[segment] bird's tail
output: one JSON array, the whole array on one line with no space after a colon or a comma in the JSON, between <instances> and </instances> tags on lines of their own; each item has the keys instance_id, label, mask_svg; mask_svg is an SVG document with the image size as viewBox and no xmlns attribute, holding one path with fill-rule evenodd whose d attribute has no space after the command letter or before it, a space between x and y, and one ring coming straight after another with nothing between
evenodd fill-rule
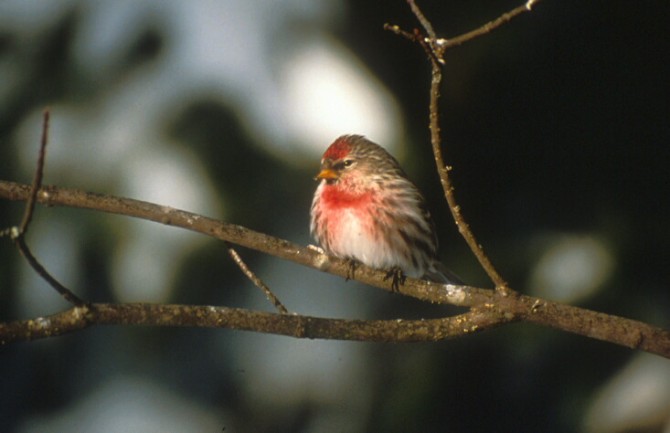
<instances>
[{"instance_id":1,"label":"bird's tail","mask_svg":"<svg viewBox=\"0 0 670 433\"><path fill-rule=\"evenodd\" d=\"M446 284L459 285L466 285L462 279L457 275L453 272L447 268L440 262L434 262L431 266L426 272L423 277L423 278L433 282Z\"/></svg>"}]
</instances>

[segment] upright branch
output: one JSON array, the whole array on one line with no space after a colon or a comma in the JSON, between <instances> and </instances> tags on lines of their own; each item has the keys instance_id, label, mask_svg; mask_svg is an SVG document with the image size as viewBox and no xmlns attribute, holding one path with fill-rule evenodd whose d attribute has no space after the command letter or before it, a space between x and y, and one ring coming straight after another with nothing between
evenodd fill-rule
<instances>
[{"instance_id":1,"label":"upright branch","mask_svg":"<svg viewBox=\"0 0 670 433\"><path fill-rule=\"evenodd\" d=\"M22 220L20 226L19 225L18 237L22 237L26 234L32 219L33 214L36 203L37 194L42 184L45 161L46 149L48 141L48 136L50 117L50 113L49 109L45 109L43 113L43 118L42 131L36 169L33 178L30 196L26 203Z\"/></svg>"},{"instance_id":2,"label":"upright branch","mask_svg":"<svg viewBox=\"0 0 670 433\"><path fill-rule=\"evenodd\" d=\"M429 127L431 135L431 142L438 172L449 208L455 223L467 244L499 292L504 295L513 293L503 278L493 265L474 235L469 225L461 213L461 209L455 200L454 188L449 175L451 168L445 163L442 153L442 141L439 120L440 113L439 108L440 88L442 81L442 66L445 62L444 55L446 48L459 45L478 36L485 34L505 23L523 12L529 11L534 3L540 0L531 0L496 19L472 31L452 39L438 38L430 21L425 16L414 0L407 0L408 5L423 28L424 34L417 30L412 33L404 31L397 26L385 25L385 28L414 41L420 44L426 53L432 67L432 76L430 90L429 117Z\"/></svg>"}]
</instances>

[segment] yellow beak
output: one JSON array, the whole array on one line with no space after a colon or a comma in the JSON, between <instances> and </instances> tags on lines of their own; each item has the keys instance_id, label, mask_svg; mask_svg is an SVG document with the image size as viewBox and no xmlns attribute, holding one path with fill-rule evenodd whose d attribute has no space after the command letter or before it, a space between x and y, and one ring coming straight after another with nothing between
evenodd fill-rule
<instances>
[{"instance_id":1,"label":"yellow beak","mask_svg":"<svg viewBox=\"0 0 670 433\"><path fill-rule=\"evenodd\" d=\"M326 168L320 171L315 178L315 180L330 179L328 180L337 179L338 177L338 173L332 169Z\"/></svg>"}]
</instances>

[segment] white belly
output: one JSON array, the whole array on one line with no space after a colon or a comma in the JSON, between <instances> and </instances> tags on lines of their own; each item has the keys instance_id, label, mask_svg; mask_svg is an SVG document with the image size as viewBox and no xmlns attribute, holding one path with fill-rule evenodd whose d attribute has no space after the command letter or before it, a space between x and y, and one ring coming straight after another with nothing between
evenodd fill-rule
<instances>
[{"instance_id":1,"label":"white belly","mask_svg":"<svg viewBox=\"0 0 670 433\"><path fill-rule=\"evenodd\" d=\"M389 269L399 264L381 233L383 229L379 226L380 221L368 215L361 216L359 210L349 209L343 209L339 219L328 227L330 234L330 250L336 255L342 257L353 258L371 267L383 269Z\"/></svg>"}]
</instances>

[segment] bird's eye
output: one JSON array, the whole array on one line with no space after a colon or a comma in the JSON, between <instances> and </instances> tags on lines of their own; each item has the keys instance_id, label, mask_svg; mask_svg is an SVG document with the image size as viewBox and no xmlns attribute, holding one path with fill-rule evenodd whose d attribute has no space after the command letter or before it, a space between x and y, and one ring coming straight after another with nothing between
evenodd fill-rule
<instances>
[{"instance_id":1,"label":"bird's eye","mask_svg":"<svg viewBox=\"0 0 670 433\"><path fill-rule=\"evenodd\" d=\"M334 164L333 167L336 170L343 170L343 169L352 165L354 161L352 160L343 160L345 161L341 161Z\"/></svg>"}]
</instances>

